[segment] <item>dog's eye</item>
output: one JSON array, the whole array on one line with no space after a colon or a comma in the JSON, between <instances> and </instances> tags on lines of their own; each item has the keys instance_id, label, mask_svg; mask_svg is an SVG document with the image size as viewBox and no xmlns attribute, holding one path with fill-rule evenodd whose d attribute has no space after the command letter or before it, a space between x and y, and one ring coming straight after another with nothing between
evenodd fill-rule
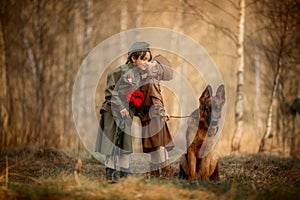
<instances>
[{"instance_id":1,"label":"dog's eye","mask_svg":"<svg viewBox=\"0 0 300 200\"><path fill-rule=\"evenodd\" d=\"M209 104L208 106L207 104L206 109L208 112L211 112L212 108Z\"/></svg>"},{"instance_id":2,"label":"dog's eye","mask_svg":"<svg viewBox=\"0 0 300 200\"><path fill-rule=\"evenodd\" d=\"M207 101L205 104L205 108L207 108L211 107L211 101Z\"/></svg>"}]
</instances>

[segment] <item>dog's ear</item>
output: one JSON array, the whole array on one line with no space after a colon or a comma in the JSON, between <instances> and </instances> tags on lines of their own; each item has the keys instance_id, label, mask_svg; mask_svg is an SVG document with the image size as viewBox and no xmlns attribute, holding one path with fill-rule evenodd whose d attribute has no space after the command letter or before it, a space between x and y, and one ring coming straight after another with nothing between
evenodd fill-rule
<instances>
[{"instance_id":1,"label":"dog's ear","mask_svg":"<svg viewBox=\"0 0 300 200\"><path fill-rule=\"evenodd\" d=\"M204 102L208 97L209 99L212 94L212 89L210 85L207 85L206 89L204 90L200 98L199 99L200 103L203 102Z\"/></svg>"},{"instance_id":2,"label":"dog's ear","mask_svg":"<svg viewBox=\"0 0 300 200\"><path fill-rule=\"evenodd\" d=\"M221 100L224 101L225 101L225 88L223 84L219 86L216 93L216 97Z\"/></svg>"}]
</instances>

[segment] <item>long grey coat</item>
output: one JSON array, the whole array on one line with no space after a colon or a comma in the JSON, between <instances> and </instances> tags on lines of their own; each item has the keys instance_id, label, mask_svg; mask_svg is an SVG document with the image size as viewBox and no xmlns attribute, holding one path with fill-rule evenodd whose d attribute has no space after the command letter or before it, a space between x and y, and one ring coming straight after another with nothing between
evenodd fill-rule
<instances>
[{"instance_id":1,"label":"long grey coat","mask_svg":"<svg viewBox=\"0 0 300 200\"><path fill-rule=\"evenodd\" d=\"M99 152L105 155L113 155L117 143L120 143L117 145L123 153L130 153L133 151L132 148L131 127L132 123L133 111L129 109L129 104L126 98L126 95L129 90L138 88L140 81L140 73L139 69L135 67L131 64L121 66L115 69L115 70L108 74L107 82L105 92L105 100L100 110L100 120L98 134L96 141L95 150L97 152ZM119 135L117 134L118 126L122 119L120 115L120 110L124 109L125 107L129 112L131 117L124 118L125 126L125 134Z\"/></svg>"}]
</instances>

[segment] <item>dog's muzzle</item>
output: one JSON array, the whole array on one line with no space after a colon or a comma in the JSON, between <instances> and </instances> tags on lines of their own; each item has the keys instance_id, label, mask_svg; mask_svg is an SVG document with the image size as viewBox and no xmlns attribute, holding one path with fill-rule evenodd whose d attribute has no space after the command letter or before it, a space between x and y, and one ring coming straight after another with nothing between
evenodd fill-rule
<instances>
[{"instance_id":1,"label":"dog's muzzle","mask_svg":"<svg viewBox=\"0 0 300 200\"><path fill-rule=\"evenodd\" d=\"M217 133L219 129L218 122L219 121L212 121L208 129L208 134L207 132L208 137L215 136Z\"/></svg>"}]
</instances>

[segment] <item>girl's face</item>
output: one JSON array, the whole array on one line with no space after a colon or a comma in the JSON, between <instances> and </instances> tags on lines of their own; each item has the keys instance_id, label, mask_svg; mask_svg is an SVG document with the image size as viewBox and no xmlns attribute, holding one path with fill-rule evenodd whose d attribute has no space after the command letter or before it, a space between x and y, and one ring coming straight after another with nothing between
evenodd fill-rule
<instances>
[{"instance_id":1,"label":"girl's face","mask_svg":"<svg viewBox=\"0 0 300 200\"><path fill-rule=\"evenodd\" d=\"M157 61L155 60L151 60L153 61L148 62L147 66L147 70L149 70L150 71L155 65L156 67Z\"/></svg>"},{"instance_id":2,"label":"girl's face","mask_svg":"<svg viewBox=\"0 0 300 200\"><path fill-rule=\"evenodd\" d=\"M153 61L148 62L147 68L147 72L149 76L158 78L159 74L160 76L162 72L160 72L162 71L158 69L158 64L156 60L151 60Z\"/></svg>"},{"instance_id":3,"label":"girl's face","mask_svg":"<svg viewBox=\"0 0 300 200\"><path fill-rule=\"evenodd\" d=\"M146 54L143 58L142 60L141 57L141 56L136 59L133 57L132 56L133 64L133 65L137 67L142 70L146 70L148 65L148 63L151 57L149 52L146 52Z\"/></svg>"}]
</instances>

